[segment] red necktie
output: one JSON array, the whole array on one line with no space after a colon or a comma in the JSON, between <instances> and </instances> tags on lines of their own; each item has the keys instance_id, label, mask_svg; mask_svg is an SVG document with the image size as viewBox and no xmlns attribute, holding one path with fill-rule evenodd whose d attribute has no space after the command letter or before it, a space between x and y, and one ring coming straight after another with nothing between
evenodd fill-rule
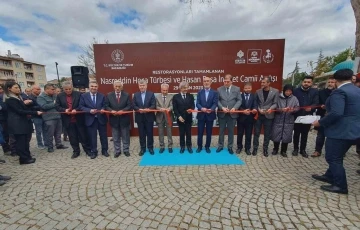
<instances>
[{"instance_id":1,"label":"red necktie","mask_svg":"<svg viewBox=\"0 0 360 230\"><path fill-rule=\"evenodd\" d=\"M120 100L120 93L117 93L117 101L119 104Z\"/></svg>"}]
</instances>

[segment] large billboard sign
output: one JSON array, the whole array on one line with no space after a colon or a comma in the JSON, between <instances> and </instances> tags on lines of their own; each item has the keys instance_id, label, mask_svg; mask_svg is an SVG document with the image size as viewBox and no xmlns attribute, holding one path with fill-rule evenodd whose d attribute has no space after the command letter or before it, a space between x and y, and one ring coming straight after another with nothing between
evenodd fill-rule
<instances>
[{"instance_id":1,"label":"large billboard sign","mask_svg":"<svg viewBox=\"0 0 360 230\"><path fill-rule=\"evenodd\" d=\"M148 90L156 93L160 93L160 84L165 83L170 85L169 93L179 93L178 87L181 81L186 81L190 83L189 91L196 94L203 86L202 80L204 76L208 76L212 78L212 88L216 89L223 85L223 81L225 74L231 74L233 77L233 83L242 89L245 82L251 82L253 86L253 91L259 89L261 80L268 75L272 81L271 86L281 90L282 84L285 39L275 39L273 40L247 40L225 41L187 42L136 43L112 44L95 44L94 47L96 74L100 92L107 94L109 92L113 90L112 84L114 80L121 80L124 84L124 90L132 94L138 91L138 80L145 79L148 83ZM137 133L135 129L131 129L133 135Z\"/></svg>"}]
</instances>

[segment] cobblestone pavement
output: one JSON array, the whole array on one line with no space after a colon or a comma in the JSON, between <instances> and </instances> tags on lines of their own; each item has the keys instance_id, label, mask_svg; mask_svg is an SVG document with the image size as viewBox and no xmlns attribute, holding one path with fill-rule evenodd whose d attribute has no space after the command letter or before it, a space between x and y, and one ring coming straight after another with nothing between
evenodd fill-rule
<instances>
[{"instance_id":1,"label":"cobblestone pavement","mask_svg":"<svg viewBox=\"0 0 360 230\"><path fill-rule=\"evenodd\" d=\"M360 176L355 173L359 160L353 147L349 152L345 160L349 185L349 195L340 195L322 192L319 188L323 183L312 180L310 174L323 172L327 167L324 157L313 158L271 156L266 158L259 153L256 157L241 154L240 157L246 162L246 166L140 167L138 165L140 158L138 154L139 149L138 138L131 138L131 157L127 158L122 155L117 159L113 158L113 148L109 149L112 157L108 158L101 156L93 160L83 154L78 159L70 160L71 151L57 150L53 153L48 153L44 150L37 150L34 146L34 136L31 149L37 160L36 164L19 166L17 158L5 156L7 163L0 165L0 174L12 175L12 180L0 188L0 229L8 230L15 229L360 229ZM310 134L308 152L312 154L315 136ZM217 137L213 137L213 144L217 144ZM293 149L289 146L288 154ZM178 136L174 141L178 144ZM195 136L192 143L196 143Z\"/></svg>"}]
</instances>

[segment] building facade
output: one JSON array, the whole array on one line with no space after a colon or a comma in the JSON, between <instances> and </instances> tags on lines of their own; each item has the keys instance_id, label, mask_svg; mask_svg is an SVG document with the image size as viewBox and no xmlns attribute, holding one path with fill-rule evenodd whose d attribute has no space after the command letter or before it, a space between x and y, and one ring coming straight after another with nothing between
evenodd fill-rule
<instances>
[{"instance_id":1,"label":"building facade","mask_svg":"<svg viewBox=\"0 0 360 230\"><path fill-rule=\"evenodd\" d=\"M45 69L45 65L35 63L26 61L17 54L12 54L9 50L7 56L0 56L0 84L2 84L9 80L15 80L21 87L23 91L26 88L30 87L35 84L40 86L42 88L47 82L46 74Z\"/></svg>"}]
</instances>

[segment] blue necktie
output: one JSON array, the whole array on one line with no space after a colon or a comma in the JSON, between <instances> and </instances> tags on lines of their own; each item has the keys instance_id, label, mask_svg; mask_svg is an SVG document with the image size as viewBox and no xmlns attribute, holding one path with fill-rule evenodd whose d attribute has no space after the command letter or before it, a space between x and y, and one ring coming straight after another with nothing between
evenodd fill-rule
<instances>
[{"instance_id":1,"label":"blue necktie","mask_svg":"<svg viewBox=\"0 0 360 230\"><path fill-rule=\"evenodd\" d=\"M93 94L92 100L95 106L96 106L96 101L95 94Z\"/></svg>"}]
</instances>

